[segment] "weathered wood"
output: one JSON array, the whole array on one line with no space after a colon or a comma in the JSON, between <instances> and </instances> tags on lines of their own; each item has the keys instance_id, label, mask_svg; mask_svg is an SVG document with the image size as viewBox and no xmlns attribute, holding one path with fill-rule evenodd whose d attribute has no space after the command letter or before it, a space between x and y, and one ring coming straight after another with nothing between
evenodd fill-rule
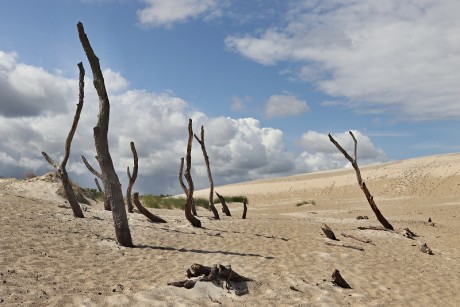
<instances>
[{"instance_id":1,"label":"weathered wood","mask_svg":"<svg viewBox=\"0 0 460 307\"><path fill-rule=\"evenodd\" d=\"M95 54L91 46L84 29L83 25L80 21L77 26L80 41L90 64L93 75L93 83L99 98L99 112L97 124L93 129L98 162L102 173L102 179L104 186L106 196L110 201L114 223L116 238L119 244L126 247L133 247L133 245L124 203L123 195L119 179L115 171L112 159L109 151L108 136L110 109L110 103L105 85L102 71L100 67L99 60Z\"/></svg>"},{"instance_id":2,"label":"weathered wood","mask_svg":"<svg viewBox=\"0 0 460 307\"><path fill-rule=\"evenodd\" d=\"M401 233L402 235L402 236L406 237L410 239L414 239L414 237L418 237L419 236L408 228L404 228Z\"/></svg>"},{"instance_id":3,"label":"weathered wood","mask_svg":"<svg viewBox=\"0 0 460 307\"><path fill-rule=\"evenodd\" d=\"M187 269L187 277L191 279L168 283L168 285L179 287L184 287L188 289L193 288L197 281L201 281L206 282L210 281L228 291L234 290L236 295L242 295L250 293L244 283L252 279L242 276L233 270L230 265L225 266L218 264L214 265L211 267L198 264L193 264L190 269ZM242 287L237 285L244 285Z\"/></svg>"},{"instance_id":4,"label":"weathered wood","mask_svg":"<svg viewBox=\"0 0 460 307\"><path fill-rule=\"evenodd\" d=\"M201 126L201 139L195 134L194 136L200 145L202 150L207 170L208 179L210 184L209 203L209 207L210 209L213 213L215 219L219 219L220 218L217 210L214 205L214 199L213 201L214 193L214 185L212 176L211 172L209 158L206 149L204 139L204 128L205 127Z\"/></svg>"},{"instance_id":5,"label":"weathered wood","mask_svg":"<svg viewBox=\"0 0 460 307\"><path fill-rule=\"evenodd\" d=\"M188 129L189 135L187 144L186 165L186 169L184 175L188 184L188 188L187 201L185 207L185 215L187 220L195 227L201 227L201 221L194 216L191 211L193 200L194 186L190 171L191 171L191 154L193 138L192 119L189 119Z\"/></svg>"},{"instance_id":6,"label":"weathered wood","mask_svg":"<svg viewBox=\"0 0 460 307\"><path fill-rule=\"evenodd\" d=\"M379 226L358 226L358 229L361 230L373 230L384 231L388 231L392 232L393 230L383 227Z\"/></svg>"},{"instance_id":7,"label":"weathered wood","mask_svg":"<svg viewBox=\"0 0 460 307\"><path fill-rule=\"evenodd\" d=\"M345 244L337 243L328 241L324 243L329 246L334 246L348 248L354 249L362 251L365 249L357 246Z\"/></svg>"},{"instance_id":8,"label":"weathered wood","mask_svg":"<svg viewBox=\"0 0 460 307\"><path fill-rule=\"evenodd\" d=\"M95 180L99 190L102 194L104 199L104 209L108 211L111 211L110 201L108 198L108 194L107 194L104 192L102 190L97 180L97 178L101 179L102 181L102 175L94 169L84 156L82 154L81 158L87 168L92 174L96 176ZM96 159L97 161L97 156Z\"/></svg>"},{"instance_id":9,"label":"weathered wood","mask_svg":"<svg viewBox=\"0 0 460 307\"><path fill-rule=\"evenodd\" d=\"M429 255L434 255L434 254L430 248L428 247L426 243L421 243L420 247L420 251Z\"/></svg>"},{"instance_id":10,"label":"weathered wood","mask_svg":"<svg viewBox=\"0 0 460 307\"><path fill-rule=\"evenodd\" d=\"M321 227L322 230L326 236L328 238L332 240L337 240L337 239L334 233L330 227L328 225L324 224Z\"/></svg>"},{"instance_id":11,"label":"weathered wood","mask_svg":"<svg viewBox=\"0 0 460 307\"><path fill-rule=\"evenodd\" d=\"M332 275L332 283L342 288L349 289L351 289L351 287L343 278L340 273L338 269L335 269Z\"/></svg>"},{"instance_id":12,"label":"weathered wood","mask_svg":"<svg viewBox=\"0 0 460 307\"><path fill-rule=\"evenodd\" d=\"M127 202L128 212L133 213L133 206L131 198L132 188L137 178L138 172L138 157L134 142L130 142L130 147L133 154L134 164L133 170L133 174L131 176L129 166L127 168L128 182L127 193L126 191Z\"/></svg>"},{"instance_id":13,"label":"weathered wood","mask_svg":"<svg viewBox=\"0 0 460 307\"><path fill-rule=\"evenodd\" d=\"M243 203L243 212L242 219L246 219L247 209L247 203L245 200Z\"/></svg>"},{"instance_id":14,"label":"weathered wood","mask_svg":"<svg viewBox=\"0 0 460 307\"><path fill-rule=\"evenodd\" d=\"M221 203L222 207L222 212L226 214L227 216L231 216L230 210L229 209L223 196L216 192L215 192L219 199Z\"/></svg>"},{"instance_id":15,"label":"weathered wood","mask_svg":"<svg viewBox=\"0 0 460 307\"><path fill-rule=\"evenodd\" d=\"M342 236L356 240L360 242L373 244L372 240L365 238L361 238L351 235L347 234L342 232L341 234Z\"/></svg>"},{"instance_id":16,"label":"weathered wood","mask_svg":"<svg viewBox=\"0 0 460 307\"><path fill-rule=\"evenodd\" d=\"M73 213L75 217L83 218L84 216L80 206L73 190L72 185L67 173L66 169L66 165L68 161L70 153L71 144L78 125L78 123L83 106L84 102L84 78L85 72L82 62L78 63L79 71L79 100L77 106L76 112L69 132L65 143L64 156L62 161L59 166L43 151L42 154L45 158L58 172L60 176L61 181L66 197L72 209Z\"/></svg>"},{"instance_id":17,"label":"weathered wood","mask_svg":"<svg viewBox=\"0 0 460 307\"><path fill-rule=\"evenodd\" d=\"M151 220L152 222L159 223L168 223L165 220L155 215L145 208L138 199L139 193L137 192L133 194L133 197L134 203L136 207L139 211L141 213Z\"/></svg>"},{"instance_id":18,"label":"weathered wood","mask_svg":"<svg viewBox=\"0 0 460 307\"><path fill-rule=\"evenodd\" d=\"M183 181L183 172L184 158L182 157L180 162L179 175L179 181L182 188L187 198L188 196L188 190ZM192 197L192 207L191 205L192 214L197 217L197 213L194 199Z\"/></svg>"},{"instance_id":19,"label":"weathered wood","mask_svg":"<svg viewBox=\"0 0 460 307\"><path fill-rule=\"evenodd\" d=\"M328 135L330 140L338 149L344 155L347 160L349 160L355 170L358 183L361 189L365 195L367 200L378 220L385 228L392 230L394 229L393 227L386 219L380 211L377 206L365 183L362 179L361 175L360 170L357 163L357 141L355 137L350 130L349 133L353 139L354 143L354 158L351 157L335 140L330 134Z\"/></svg>"},{"instance_id":20,"label":"weathered wood","mask_svg":"<svg viewBox=\"0 0 460 307\"><path fill-rule=\"evenodd\" d=\"M94 177L95 183L99 192L103 195L103 190L102 190L98 180L99 179L95 178Z\"/></svg>"}]
</instances>

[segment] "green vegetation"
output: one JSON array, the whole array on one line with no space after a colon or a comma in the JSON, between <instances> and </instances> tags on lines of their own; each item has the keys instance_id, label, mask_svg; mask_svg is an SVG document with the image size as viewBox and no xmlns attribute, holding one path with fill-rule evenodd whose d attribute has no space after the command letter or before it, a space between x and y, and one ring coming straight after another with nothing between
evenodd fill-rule
<instances>
[{"instance_id":1,"label":"green vegetation","mask_svg":"<svg viewBox=\"0 0 460 307\"><path fill-rule=\"evenodd\" d=\"M316 201L314 200L306 200L308 201L303 201L296 204L297 207L299 207L303 205L309 205L307 204L316 205Z\"/></svg>"},{"instance_id":2,"label":"green vegetation","mask_svg":"<svg viewBox=\"0 0 460 307\"><path fill-rule=\"evenodd\" d=\"M138 198L145 207L153 208L174 209L184 209L186 202L186 198L181 197L179 198L173 198L169 196L161 195L147 195L142 195ZM209 207L209 200L202 198L195 198L195 205L208 209Z\"/></svg>"},{"instance_id":3,"label":"green vegetation","mask_svg":"<svg viewBox=\"0 0 460 307\"><path fill-rule=\"evenodd\" d=\"M96 189L90 188L83 188L84 192L83 194L88 197L95 200L102 201L103 201L103 194Z\"/></svg>"},{"instance_id":4,"label":"green vegetation","mask_svg":"<svg viewBox=\"0 0 460 307\"><path fill-rule=\"evenodd\" d=\"M233 202L239 202L243 203L244 202L248 203L248 200L246 196L223 196L226 202L230 203ZM220 201L217 197L215 200L215 203L220 203Z\"/></svg>"}]
</instances>

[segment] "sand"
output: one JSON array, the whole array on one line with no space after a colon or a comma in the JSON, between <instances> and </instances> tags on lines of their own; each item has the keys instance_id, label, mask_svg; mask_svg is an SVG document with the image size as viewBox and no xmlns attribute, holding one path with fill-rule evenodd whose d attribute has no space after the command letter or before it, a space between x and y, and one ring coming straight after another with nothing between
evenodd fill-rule
<instances>
[{"instance_id":1,"label":"sand","mask_svg":"<svg viewBox=\"0 0 460 307\"><path fill-rule=\"evenodd\" d=\"M379 225L357 183L353 170L339 170L236 184L215 188L222 195L246 195L249 199L248 218L242 221L242 203L231 203L232 218L221 214L221 220L214 220L210 211L198 209L199 217L204 227L200 229L194 228L185 220L183 212L178 210L152 210L166 220L168 224L153 224L140 214L129 214L129 222L135 248L123 248L115 242L111 213L103 210L103 204L95 202L84 206L85 219L74 218L64 199L55 193L59 186L49 175L25 180L0 178L0 306L264 306L417 306L421 305L456 306L460 305L460 153L407 160L362 168L362 175L383 214L397 231L358 230L358 226ZM239 297L208 282L200 282L191 290L167 286L168 282L185 279L185 272L193 263L231 265L235 271L254 280L247 283L248 294ZM331 227L340 241L335 243L360 247L365 251L329 245L320 227L325 223ZM338 269L353 289L343 289L333 285L330 279L334 269ZM404 237L398 232L407 227L420 236L412 240ZM425 241L435 255L423 254L418 247ZM371 244L345 237L342 233L370 240ZM296 206L299 202L312 200L316 203ZM356 220L358 215L369 216L369 220ZM203 189L195 194L206 196L208 191ZM435 225L427 222L430 217Z\"/></svg>"}]
</instances>

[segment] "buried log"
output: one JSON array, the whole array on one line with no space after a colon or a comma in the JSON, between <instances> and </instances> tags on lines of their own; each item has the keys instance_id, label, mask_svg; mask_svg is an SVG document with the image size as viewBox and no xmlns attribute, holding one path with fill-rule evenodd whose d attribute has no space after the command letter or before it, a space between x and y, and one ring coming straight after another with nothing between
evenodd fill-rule
<instances>
[{"instance_id":1,"label":"buried log","mask_svg":"<svg viewBox=\"0 0 460 307\"><path fill-rule=\"evenodd\" d=\"M230 210L229 209L223 196L216 192L215 192L219 199L222 205L222 212L226 214L226 216L231 216Z\"/></svg>"},{"instance_id":2,"label":"buried log","mask_svg":"<svg viewBox=\"0 0 460 307\"><path fill-rule=\"evenodd\" d=\"M364 251L364 248L359 247L357 246L345 244L338 243L327 241L329 242L325 242L325 244L329 246L333 246L349 248L357 250Z\"/></svg>"},{"instance_id":3,"label":"buried log","mask_svg":"<svg viewBox=\"0 0 460 307\"><path fill-rule=\"evenodd\" d=\"M357 141L351 130L349 132L354 142L354 158L351 157L335 140L330 134L328 135L330 140L352 165L355 170L358 183L365 196L367 200L378 220L385 228L392 230L394 229L393 227L386 219L380 211L375 203L373 196L370 193L365 183L362 179L361 175L360 170L357 163Z\"/></svg>"},{"instance_id":4,"label":"buried log","mask_svg":"<svg viewBox=\"0 0 460 307\"><path fill-rule=\"evenodd\" d=\"M155 215L148 210L140 203L139 198L138 199L139 193L137 192L133 194L133 198L134 204L139 211L141 213L151 220L152 222L159 223L167 223L166 221L159 217Z\"/></svg>"},{"instance_id":5,"label":"buried log","mask_svg":"<svg viewBox=\"0 0 460 307\"><path fill-rule=\"evenodd\" d=\"M243 201L243 208L244 206L243 212L242 219L246 219L247 209L247 202L245 201Z\"/></svg>"},{"instance_id":6,"label":"buried log","mask_svg":"<svg viewBox=\"0 0 460 307\"><path fill-rule=\"evenodd\" d=\"M230 292L233 290L236 295L243 295L249 293L246 282L252 280L235 272L230 265L225 266L220 264L216 264L211 267L199 264L193 264L186 272L189 279L175 282L168 283L168 285L179 287L183 287L188 289L193 288L197 281L204 281L202 282L211 281L216 285Z\"/></svg>"},{"instance_id":7,"label":"buried log","mask_svg":"<svg viewBox=\"0 0 460 307\"><path fill-rule=\"evenodd\" d=\"M332 282L333 284L342 288L349 289L351 289L351 287L343 278L340 273L338 269L335 269L332 275Z\"/></svg>"},{"instance_id":8,"label":"buried log","mask_svg":"<svg viewBox=\"0 0 460 307\"><path fill-rule=\"evenodd\" d=\"M338 240L335 235L331 228L327 225L325 224L324 223L321 227L322 230L326 236L328 238L332 240Z\"/></svg>"},{"instance_id":9,"label":"buried log","mask_svg":"<svg viewBox=\"0 0 460 307\"><path fill-rule=\"evenodd\" d=\"M373 244L372 240L365 238L361 238L351 235L347 234L342 232L341 235L345 237L353 239L363 243L368 243Z\"/></svg>"}]
</instances>

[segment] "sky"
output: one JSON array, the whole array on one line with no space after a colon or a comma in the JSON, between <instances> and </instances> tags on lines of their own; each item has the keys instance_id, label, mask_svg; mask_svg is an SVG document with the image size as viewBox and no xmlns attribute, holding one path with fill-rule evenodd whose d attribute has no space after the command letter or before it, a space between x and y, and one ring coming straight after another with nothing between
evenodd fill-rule
<instances>
[{"instance_id":1,"label":"sky","mask_svg":"<svg viewBox=\"0 0 460 307\"><path fill-rule=\"evenodd\" d=\"M327 138L329 132L349 151L353 151L353 142L347 131L353 131L358 141L358 164L363 165L460 151L458 136L460 113L460 3L456 0L392 0L378 1L356 0L80 0L0 1L0 176L21 178L30 173L40 175L53 170L40 154L45 151L59 163L63 158L65 141L78 103L78 62L83 62L86 71L84 107L73 142L67 167L71 178L83 186L94 188L94 180L81 161L81 154L98 170L92 129L97 121L98 99L92 83L92 73L78 38L76 23L81 21L102 67L111 105L109 136L110 149L117 173L124 188L127 184L126 168L134 165L129 143L134 141L139 157L139 177L133 189L142 193L171 194L182 193L178 180L180 159L186 152L188 118L192 118L195 134L204 126L206 147L210 160L215 185L349 167L348 162ZM201 146L194 141L192 156L192 175L197 189L209 187Z\"/></svg>"}]
</instances>

